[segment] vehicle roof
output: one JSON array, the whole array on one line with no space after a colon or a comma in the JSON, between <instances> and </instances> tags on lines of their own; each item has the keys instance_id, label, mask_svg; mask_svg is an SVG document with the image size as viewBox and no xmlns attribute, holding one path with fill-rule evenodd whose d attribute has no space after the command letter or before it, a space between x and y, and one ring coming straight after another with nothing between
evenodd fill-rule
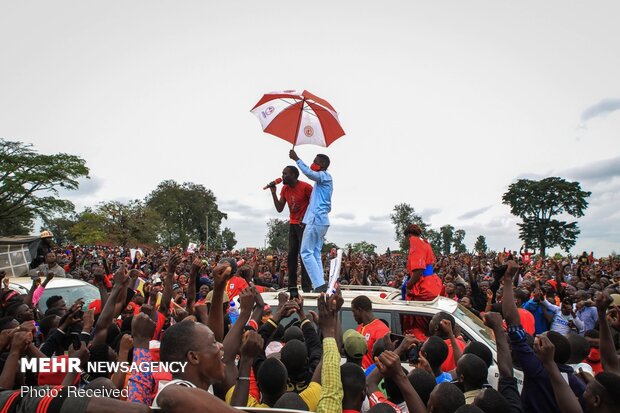
<instances>
[{"instance_id":1,"label":"vehicle roof","mask_svg":"<svg viewBox=\"0 0 620 413\"><path fill-rule=\"evenodd\" d=\"M57 288L74 287L81 286L88 283L84 281L70 278L58 277L54 277L48 284L47 288ZM17 277L13 278L10 278L10 284L16 284L28 290L32 285L32 279L29 277Z\"/></svg>"},{"instance_id":2,"label":"vehicle roof","mask_svg":"<svg viewBox=\"0 0 620 413\"><path fill-rule=\"evenodd\" d=\"M0 237L0 245L11 244L27 244L33 241L39 240L41 238L38 236L18 235L14 235L12 236L6 236Z\"/></svg>"}]
</instances>

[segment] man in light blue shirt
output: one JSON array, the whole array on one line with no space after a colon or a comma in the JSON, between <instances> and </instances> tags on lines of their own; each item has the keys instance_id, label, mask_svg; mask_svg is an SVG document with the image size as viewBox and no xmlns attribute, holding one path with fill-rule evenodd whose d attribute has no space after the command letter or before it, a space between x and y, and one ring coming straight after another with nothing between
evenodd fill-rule
<instances>
[{"instance_id":1,"label":"man in light blue shirt","mask_svg":"<svg viewBox=\"0 0 620 413\"><path fill-rule=\"evenodd\" d=\"M331 174L327 172L330 162L328 155L318 154L315 158L313 164L309 167L298 157L295 151L291 150L288 156L295 161L302 172L315 183L305 215L302 221L305 228L300 250L301 258L310 278L315 292L325 292L328 286L325 281L321 257L321 251L325 235L329 227L329 220L328 215L331 210L331 198L333 191L333 183Z\"/></svg>"}]
</instances>

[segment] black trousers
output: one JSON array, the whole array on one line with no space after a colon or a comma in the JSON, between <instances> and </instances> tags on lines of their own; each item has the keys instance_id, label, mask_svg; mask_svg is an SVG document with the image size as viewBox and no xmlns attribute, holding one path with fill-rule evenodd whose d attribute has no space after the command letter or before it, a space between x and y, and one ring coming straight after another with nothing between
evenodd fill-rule
<instances>
[{"instance_id":1,"label":"black trousers","mask_svg":"<svg viewBox=\"0 0 620 413\"><path fill-rule=\"evenodd\" d=\"M301 224L289 224L289 245L287 262L288 270L288 280L289 288L293 287L297 287L297 275L298 261L302 262L301 263L302 287L303 292L308 292L312 291L312 284L302 260L298 260L300 251L304 228Z\"/></svg>"}]
</instances>

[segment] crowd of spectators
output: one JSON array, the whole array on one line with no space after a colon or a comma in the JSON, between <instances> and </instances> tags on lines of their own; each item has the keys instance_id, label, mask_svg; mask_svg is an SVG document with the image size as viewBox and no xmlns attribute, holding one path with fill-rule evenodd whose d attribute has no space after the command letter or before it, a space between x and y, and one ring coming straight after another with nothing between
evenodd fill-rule
<instances>
[{"instance_id":1,"label":"crowd of spectators","mask_svg":"<svg viewBox=\"0 0 620 413\"><path fill-rule=\"evenodd\" d=\"M349 305L359 328L342 332L339 314L344 301L341 293L312 295L316 313L304 308L304 294L288 295L287 254L253 250L229 252L174 248L72 247L51 246L34 260L32 287L27 295L11 290L4 273L0 317L0 412L61 412L176 411L234 412L238 406L294 409L318 412L486 412L603 412L620 410L620 293L620 260L611 256L595 258L593 253L548 260L524 251L437 256L432 269L440 284L436 294L457 301L491 330L496 340L496 357L484 343L463 341L452 315L440 311L428 324L418 325L414 319L402 338L394 338L385 324L373 314L372 301L361 292ZM411 295L411 253L364 254L345 251L337 285L387 286L402 290L404 299ZM187 362L184 372L160 375L151 372L38 374L20 371L23 358L67 357L78 357L85 366L88 361ZM68 302L61 296L48 297L44 313L38 304L45 289L58 276L91 282L100 292L99 300ZM118 397L49 397L22 392L22 386L60 390L66 396L70 385L85 389L125 389ZM261 292L279 290L277 309L264 304ZM499 379L496 387L490 386L486 377L492 364L497 364ZM523 383L516 381L515 368L523 373ZM324 254L326 270L334 251ZM295 313L294 323L281 323Z\"/></svg>"}]
</instances>

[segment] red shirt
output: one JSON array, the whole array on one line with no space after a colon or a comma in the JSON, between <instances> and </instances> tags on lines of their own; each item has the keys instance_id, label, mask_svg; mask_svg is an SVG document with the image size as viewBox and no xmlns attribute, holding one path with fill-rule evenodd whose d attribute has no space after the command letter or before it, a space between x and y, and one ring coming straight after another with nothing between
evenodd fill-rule
<instances>
[{"instance_id":1,"label":"red shirt","mask_svg":"<svg viewBox=\"0 0 620 413\"><path fill-rule=\"evenodd\" d=\"M243 290L249 287L249 285L244 278L238 276L234 276L227 282L226 291L231 302L234 297L238 296Z\"/></svg>"},{"instance_id":2,"label":"red shirt","mask_svg":"<svg viewBox=\"0 0 620 413\"><path fill-rule=\"evenodd\" d=\"M535 320L533 314L529 311L523 308L518 308L518 312L520 317L520 321L521 325L525 331L527 333L532 336L536 335L535 334Z\"/></svg>"},{"instance_id":3,"label":"red shirt","mask_svg":"<svg viewBox=\"0 0 620 413\"><path fill-rule=\"evenodd\" d=\"M432 254L432 250L429 244L420 238L412 235L409 239L410 247L407 264L407 269L410 274L413 270L425 269L428 264L434 263L434 256L429 255Z\"/></svg>"},{"instance_id":4,"label":"red shirt","mask_svg":"<svg viewBox=\"0 0 620 413\"><path fill-rule=\"evenodd\" d=\"M372 349L376 341L383 338L387 334L390 332L389 327L385 325L380 319L375 319L366 325L360 324L356 329L365 339L367 343L368 348L368 352L363 356L362 363L362 368L365 369L375 362L372 359Z\"/></svg>"},{"instance_id":5,"label":"red shirt","mask_svg":"<svg viewBox=\"0 0 620 413\"><path fill-rule=\"evenodd\" d=\"M290 224L299 224L303 218L307 209L312 191L312 186L305 182L299 180L294 187L285 184L282 188L280 195L284 197L288 205L290 213Z\"/></svg>"},{"instance_id":6,"label":"red shirt","mask_svg":"<svg viewBox=\"0 0 620 413\"><path fill-rule=\"evenodd\" d=\"M531 259L532 253L528 252L526 252L521 254L523 263L527 265L529 265L531 261Z\"/></svg>"},{"instance_id":7,"label":"red shirt","mask_svg":"<svg viewBox=\"0 0 620 413\"><path fill-rule=\"evenodd\" d=\"M454 357L453 350L450 339L445 339L444 341L448 347L448 355L446 359L441 366L441 370L444 372L449 372L455 369L456 365L454 361ZM463 341L461 337L457 337L456 340L458 346L462 352L466 345L464 341Z\"/></svg>"}]
</instances>

